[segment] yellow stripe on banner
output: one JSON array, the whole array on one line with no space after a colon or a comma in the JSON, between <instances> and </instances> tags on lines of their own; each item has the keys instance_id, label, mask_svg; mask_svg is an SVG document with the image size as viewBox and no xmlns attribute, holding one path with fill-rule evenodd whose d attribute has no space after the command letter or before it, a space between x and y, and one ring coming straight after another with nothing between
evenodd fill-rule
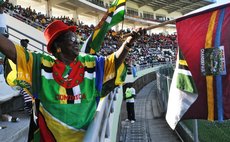
<instances>
[{"instance_id":1,"label":"yellow stripe on banner","mask_svg":"<svg viewBox=\"0 0 230 142\"><path fill-rule=\"evenodd\" d=\"M116 6L112 6L114 7L109 8L109 13L111 13L115 11L116 10Z\"/></svg>"},{"instance_id":2,"label":"yellow stripe on banner","mask_svg":"<svg viewBox=\"0 0 230 142\"><path fill-rule=\"evenodd\" d=\"M126 0L119 0L116 6L115 4L113 7L111 7L108 9L109 13L114 12L116 10L117 6L119 6L121 4L126 2Z\"/></svg>"},{"instance_id":3,"label":"yellow stripe on banner","mask_svg":"<svg viewBox=\"0 0 230 142\"><path fill-rule=\"evenodd\" d=\"M181 65L188 66L187 62L184 60L179 60L179 64Z\"/></svg>"},{"instance_id":4,"label":"yellow stripe on banner","mask_svg":"<svg viewBox=\"0 0 230 142\"><path fill-rule=\"evenodd\" d=\"M93 61L87 61L89 62L85 62L83 65L88 68L92 68L96 66L95 62Z\"/></svg>"},{"instance_id":5,"label":"yellow stripe on banner","mask_svg":"<svg viewBox=\"0 0 230 142\"><path fill-rule=\"evenodd\" d=\"M67 96L66 89L64 87L60 86L59 90L60 96L61 94L63 99L60 99L60 104L67 104L67 99L64 99L64 96L68 97Z\"/></svg>"},{"instance_id":6,"label":"yellow stripe on banner","mask_svg":"<svg viewBox=\"0 0 230 142\"><path fill-rule=\"evenodd\" d=\"M120 3L125 3L127 1L125 0L119 0L117 4L118 5L122 4Z\"/></svg>"},{"instance_id":7,"label":"yellow stripe on banner","mask_svg":"<svg viewBox=\"0 0 230 142\"><path fill-rule=\"evenodd\" d=\"M44 60L43 58L42 63L43 65L47 67L52 67L54 63L55 62L51 62L47 60Z\"/></svg>"},{"instance_id":8,"label":"yellow stripe on banner","mask_svg":"<svg viewBox=\"0 0 230 142\"><path fill-rule=\"evenodd\" d=\"M97 29L96 31L95 29L92 39L92 42L98 34L100 30L101 29Z\"/></svg>"},{"instance_id":9,"label":"yellow stripe on banner","mask_svg":"<svg viewBox=\"0 0 230 142\"><path fill-rule=\"evenodd\" d=\"M90 54L95 54L96 53L94 49L92 48L90 48Z\"/></svg>"},{"instance_id":10,"label":"yellow stripe on banner","mask_svg":"<svg viewBox=\"0 0 230 142\"><path fill-rule=\"evenodd\" d=\"M115 85L121 85L124 81L121 80L121 76L125 69L125 65L123 62L118 69L117 71L117 75L115 81Z\"/></svg>"},{"instance_id":11,"label":"yellow stripe on banner","mask_svg":"<svg viewBox=\"0 0 230 142\"><path fill-rule=\"evenodd\" d=\"M39 109L43 116L44 116L47 126L54 136L56 140L60 141L61 142L79 142L83 141L84 136L85 132L77 130L76 128L76 130L63 123L54 117L49 113L41 106L40 105Z\"/></svg>"},{"instance_id":12,"label":"yellow stripe on banner","mask_svg":"<svg viewBox=\"0 0 230 142\"><path fill-rule=\"evenodd\" d=\"M208 111L208 120L213 121L214 119L214 98L213 81L213 76L206 76L206 80L207 84L206 83L207 89L207 95ZM214 11L212 14L209 24L209 25L206 37L205 48L212 48L213 44L212 46L212 42L213 38L212 40L213 32L215 27L215 23L217 15L217 11Z\"/></svg>"}]
</instances>

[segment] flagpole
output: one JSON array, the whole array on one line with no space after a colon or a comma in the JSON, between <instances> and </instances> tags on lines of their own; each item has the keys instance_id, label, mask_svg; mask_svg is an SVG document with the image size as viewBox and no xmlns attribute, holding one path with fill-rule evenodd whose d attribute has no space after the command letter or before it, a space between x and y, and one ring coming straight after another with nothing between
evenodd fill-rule
<instances>
[{"instance_id":1,"label":"flagpole","mask_svg":"<svg viewBox=\"0 0 230 142\"><path fill-rule=\"evenodd\" d=\"M144 29L149 30L153 29L164 26L168 24L175 24L176 20L177 19L172 19L174 20L171 20L161 23L157 25L150 26Z\"/></svg>"},{"instance_id":2,"label":"flagpole","mask_svg":"<svg viewBox=\"0 0 230 142\"><path fill-rule=\"evenodd\" d=\"M198 130L198 123L197 119L194 119L193 130L194 142L199 142L198 133L199 135Z\"/></svg>"},{"instance_id":3,"label":"flagpole","mask_svg":"<svg viewBox=\"0 0 230 142\"><path fill-rule=\"evenodd\" d=\"M161 23L157 25L150 26L143 29L149 30L157 28L164 26L168 24L175 24L176 20L177 19L172 19L174 20L171 20ZM131 35L131 33L130 33L123 35L122 38L125 38Z\"/></svg>"}]
</instances>

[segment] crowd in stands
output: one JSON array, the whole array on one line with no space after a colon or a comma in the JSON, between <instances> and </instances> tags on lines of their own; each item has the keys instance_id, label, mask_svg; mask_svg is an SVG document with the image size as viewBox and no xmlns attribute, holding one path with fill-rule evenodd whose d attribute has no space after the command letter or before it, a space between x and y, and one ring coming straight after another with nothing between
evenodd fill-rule
<instances>
[{"instance_id":1,"label":"crowd in stands","mask_svg":"<svg viewBox=\"0 0 230 142\"><path fill-rule=\"evenodd\" d=\"M176 35L151 34L151 35L147 34L146 35L142 37L134 43L134 47L132 49L129 53L129 57L127 58L127 62L129 65L134 64L142 65L145 64L152 64L158 62L162 62L175 61L175 57L177 46L177 44ZM118 49L119 45L119 41L120 39L113 30L110 30L103 44L103 47L99 53L99 54L106 55L111 53ZM128 30L120 32L121 33L125 35L126 34L130 32L129 28Z\"/></svg>"},{"instance_id":2,"label":"crowd in stands","mask_svg":"<svg viewBox=\"0 0 230 142\"><path fill-rule=\"evenodd\" d=\"M36 11L34 8L32 11L31 7L24 8L20 5L15 5L15 6L7 1L5 3L5 11L9 13L12 16L34 27L40 30L44 30L45 27L50 23L55 20L61 20L65 22L66 24L71 25L75 25L77 24L74 20L70 18L65 16L57 17L50 17L41 13L42 12L36 12Z\"/></svg>"},{"instance_id":3,"label":"crowd in stands","mask_svg":"<svg viewBox=\"0 0 230 142\"><path fill-rule=\"evenodd\" d=\"M160 62L175 61L175 53L177 48L177 44L176 35L151 34L151 35L147 34L135 42L134 46L129 54L129 58L127 58L127 63L131 65L132 64L142 65L145 64L151 64L156 62ZM74 22L74 20L68 17L63 16L59 17L49 17L36 11L31 9L31 7L24 8L19 5L14 6L7 1L5 6L8 13L16 18L29 24L40 30L44 28L51 22L54 20L61 20L68 25L76 25L77 29L76 33L82 41L85 41L89 35L93 32L94 25L89 26L84 24L80 22ZM101 51L98 53L102 55L107 55L113 52L118 49L120 43L120 39L116 32L112 30L110 30L107 35L102 45ZM128 28L127 30L123 30L118 33L120 34L125 34L131 32Z\"/></svg>"}]
</instances>

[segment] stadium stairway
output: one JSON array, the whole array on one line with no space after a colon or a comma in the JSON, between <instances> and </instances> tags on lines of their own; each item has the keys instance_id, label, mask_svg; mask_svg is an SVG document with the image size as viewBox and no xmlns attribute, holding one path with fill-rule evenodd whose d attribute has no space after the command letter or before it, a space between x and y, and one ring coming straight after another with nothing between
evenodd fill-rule
<instances>
[{"instance_id":1,"label":"stadium stairway","mask_svg":"<svg viewBox=\"0 0 230 142\"><path fill-rule=\"evenodd\" d=\"M126 121L125 120L127 116L125 107L125 103L123 103L123 110L121 116L124 116L120 119L122 119L121 124L121 133L119 141L122 142L178 142L182 141L180 139L172 129L170 129L163 116L161 112L161 110L157 104L156 90L156 79L145 86L136 94L135 105L136 121L135 123L131 123Z\"/></svg>"},{"instance_id":2,"label":"stadium stairway","mask_svg":"<svg viewBox=\"0 0 230 142\"><path fill-rule=\"evenodd\" d=\"M28 114L25 113L23 109L24 107L24 103L23 96L19 95L17 90L13 89L6 84L2 74L0 74L0 142L26 142L27 140L29 122L29 118ZM9 115L13 117L14 118L20 118L18 119L20 120L15 122L11 120L7 120L7 118L10 118ZM8 115L6 118L6 114Z\"/></svg>"}]
</instances>

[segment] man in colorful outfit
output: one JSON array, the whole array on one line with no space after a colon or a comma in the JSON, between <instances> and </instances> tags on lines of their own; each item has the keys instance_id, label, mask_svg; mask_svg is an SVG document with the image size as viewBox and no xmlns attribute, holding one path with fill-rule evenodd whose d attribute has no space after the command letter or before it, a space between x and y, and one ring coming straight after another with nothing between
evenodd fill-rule
<instances>
[{"instance_id":1,"label":"man in colorful outfit","mask_svg":"<svg viewBox=\"0 0 230 142\"><path fill-rule=\"evenodd\" d=\"M106 57L101 57L80 53L79 52L79 44L75 34L76 28L75 26L67 26L61 21L57 20L48 25L44 32L45 39L48 41L47 50L54 56L50 56L25 50L21 46L15 45L9 40L0 34L0 51L2 52L17 65L17 84L24 88L30 89L35 99L36 109L35 113L37 118L35 122L37 127L34 131L33 137L34 141L44 141L77 142L82 141L86 129L94 117L96 110L96 101L95 97L100 96L103 83L104 83L114 78L116 73L116 69L122 64L133 42L140 36L144 34L143 30L139 29L126 39L119 49L114 53Z\"/></svg>"}]
</instances>

